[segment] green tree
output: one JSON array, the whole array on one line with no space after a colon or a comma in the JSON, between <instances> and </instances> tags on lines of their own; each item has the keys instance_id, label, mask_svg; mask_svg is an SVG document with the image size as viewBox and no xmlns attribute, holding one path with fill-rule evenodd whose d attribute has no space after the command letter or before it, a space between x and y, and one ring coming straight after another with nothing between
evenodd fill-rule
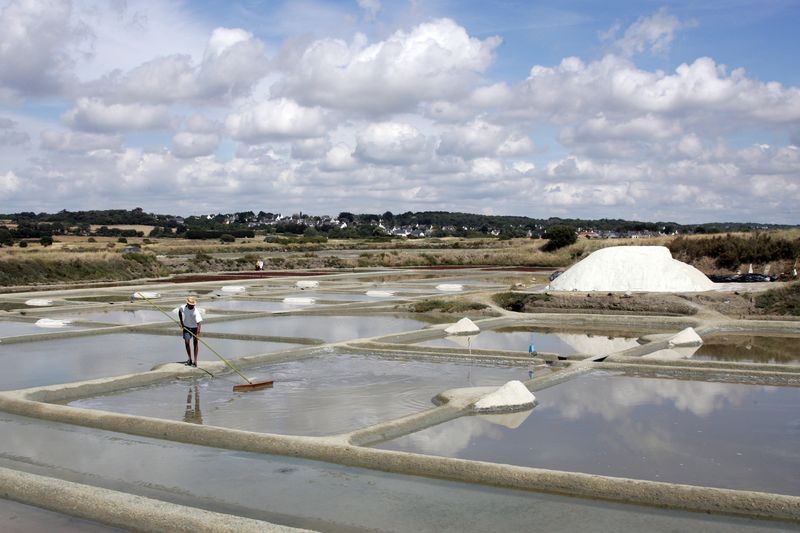
<instances>
[{"instance_id":1,"label":"green tree","mask_svg":"<svg viewBox=\"0 0 800 533\"><path fill-rule=\"evenodd\" d=\"M52 236L46 235L41 237L39 243L43 246L49 246L53 244L53 240Z\"/></svg>"},{"instance_id":2,"label":"green tree","mask_svg":"<svg viewBox=\"0 0 800 533\"><path fill-rule=\"evenodd\" d=\"M3 225L0 229L0 245L4 245L11 246L13 245L14 240L10 231L5 227Z\"/></svg>"},{"instance_id":3,"label":"green tree","mask_svg":"<svg viewBox=\"0 0 800 533\"><path fill-rule=\"evenodd\" d=\"M548 252L552 251L571 245L577 241L577 235L573 227L565 225L555 225L547 229L545 236L548 240L542 249Z\"/></svg>"}]
</instances>

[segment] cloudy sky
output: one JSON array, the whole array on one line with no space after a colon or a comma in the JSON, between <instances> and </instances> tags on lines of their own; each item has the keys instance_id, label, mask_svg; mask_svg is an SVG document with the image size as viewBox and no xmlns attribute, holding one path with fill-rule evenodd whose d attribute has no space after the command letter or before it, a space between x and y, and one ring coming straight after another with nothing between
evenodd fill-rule
<instances>
[{"instance_id":1,"label":"cloudy sky","mask_svg":"<svg viewBox=\"0 0 800 533\"><path fill-rule=\"evenodd\" d=\"M0 0L0 212L127 208L181 215L252 210L314 213L440 210L509 215L671 220L681 222L744 221L800 224L800 63L796 33L800 20L800 0L634 1L322 0L276 1Z\"/></svg>"}]
</instances>

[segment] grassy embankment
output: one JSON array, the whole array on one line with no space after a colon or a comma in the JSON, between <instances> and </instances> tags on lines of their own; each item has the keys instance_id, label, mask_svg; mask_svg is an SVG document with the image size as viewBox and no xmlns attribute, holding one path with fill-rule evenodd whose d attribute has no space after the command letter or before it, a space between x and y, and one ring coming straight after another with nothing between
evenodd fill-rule
<instances>
[{"instance_id":1,"label":"grassy embankment","mask_svg":"<svg viewBox=\"0 0 800 533\"><path fill-rule=\"evenodd\" d=\"M103 252L66 253L62 252L41 253L29 252L22 254L4 254L0 260L0 286L51 284L53 283L79 281L119 281L162 276L167 272L152 254L123 254Z\"/></svg>"}]
</instances>

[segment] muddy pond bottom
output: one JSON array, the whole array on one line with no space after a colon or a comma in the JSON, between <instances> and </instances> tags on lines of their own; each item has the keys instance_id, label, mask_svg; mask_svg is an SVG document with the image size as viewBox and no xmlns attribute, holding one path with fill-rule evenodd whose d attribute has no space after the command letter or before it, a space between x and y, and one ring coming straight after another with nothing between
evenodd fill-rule
<instances>
[{"instance_id":1,"label":"muddy pond bottom","mask_svg":"<svg viewBox=\"0 0 800 533\"><path fill-rule=\"evenodd\" d=\"M310 358L244 370L254 381L275 380L273 388L243 393L232 393L232 385L243 381L234 374L215 379L179 380L156 386L130 390L116 394L73 401L72 406L96 409L254 431L283 434L317 436L345 432L433 407L432 398L443 390L459 387L501 385L512 379L527 379L527 367L478 366L465 363L391 360L369 355L330 353Z\"/></svg>"},{"instance_id":2,"label":"muddy pond bottom","mask_svg":"<svg viewBox=\"0 0 800 533\"><path fill-rule=\"evenodd\" d=\"M380 448L525 466L649 480L800 495L800 388L772 387L630 377L604 372L595 372L535 393L539 405L510 421L507 415L466 416L381 444Z\"/></svg>"},{"instance_id":3,"label":"muddy pond bottom","mask_svg":"<svg viewBox=\"0 0 800 533\"><path fill-rule=\"evenodd\" d=\"M737 362L800 365L800 350L798 346L800 342L800 337L743 335L737 334L727 334L723 335L714 335L704 339L704 344L693 354L692 359Z\"/></svg>"}]
</instances>

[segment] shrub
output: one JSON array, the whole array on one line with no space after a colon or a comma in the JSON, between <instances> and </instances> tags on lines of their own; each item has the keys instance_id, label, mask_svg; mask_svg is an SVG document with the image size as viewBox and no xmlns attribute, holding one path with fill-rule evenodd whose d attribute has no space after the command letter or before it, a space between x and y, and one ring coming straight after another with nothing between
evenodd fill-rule
<instances>
[{"instance_id":1,"label":"shrub","mask_svg":"<svg viewBox=\"0 0 800 533\"><path fill-rule=\"evenodd\" d=\"M493 297L494 302L501 307L508 310L518 312L524 311L526 300L527 302L527 295L525 294L509 292L495 294Z\"/></svg>"},{"instance_id":2,"label":"shrub","mask_svg":"<svg viewBox=\"0 0 800 533\"><path fill-rule=\"evenodd\" d=\"M235 242L235 238L233 235L229 234L222 234L220 237L220 241L224 243L228 243Z\"/></svg>"},{"instance_id":3,"label":"shrub","mask_svg":"<svg viewBox=\"0 0 800 533\"><path fill-rule=\"evenodd\" d=\"M49 246L53 244L53 240L52 236L45 235L47 236L42 236L39 241L42 246Z\"/></svg>"},{"instance_id":4,"label":"shrub","mask_svg":"<svg viewBox=\"0 0 800 533\"><path fill-rule=\"evenodd\" d=\"M93 237L89 237L87 240L87 242L93 243L97 242L95 238Z\"/></svg>"},{"instance_id":5,"label":"shrub","mask_svg":"<svg viewBox=\"0 0 800 533\"><path fill-rule=\"evenodd\" d=\"M0 245L5 245L12 246L14 241L11 232L5 227L0 227Z\"/></svg>"},{"instance_id":6,"label":"shrub","mask_svg":"<svg viewBox=\"0 0 800 533\"><path fill-rule=\"evenodd\" d=\"M769 314L800 316L800 283L794 283L782 288L769 290L762 294L757 295L755 299L755 306Z\"/></svg>"},{"instance_id":7,"label":"shrub","mask_svg":"<svg viewBox=\"0 0 800 533\"><path fill-rule=\"evenodd\" d=\"M119 237L117 240L118 244L119 243L127 244L128 242L126 237Z\"/></svg>"},{"instance_id":8,"label":"shrub","mask_svg":"<svg viewBox=\"0 0 800 533\"><path fill-rule=\"evenodd\" d=\"M22 248L27 248L28 246L28 242L23 240L19 242L19 247Z\"/></svg>"},{"instance_id":9,"label":"shrub","mask_svg":"<svg viewBox=\"0 0 800 533\"><path fill-rule=\"evenodd\" d=\"M544 251L549 252L574 244L577 240L577 235L573 227L564 225L556 225L547 229L545 236L549 241L542 248Z\"/></svg>"}]
</instances>

